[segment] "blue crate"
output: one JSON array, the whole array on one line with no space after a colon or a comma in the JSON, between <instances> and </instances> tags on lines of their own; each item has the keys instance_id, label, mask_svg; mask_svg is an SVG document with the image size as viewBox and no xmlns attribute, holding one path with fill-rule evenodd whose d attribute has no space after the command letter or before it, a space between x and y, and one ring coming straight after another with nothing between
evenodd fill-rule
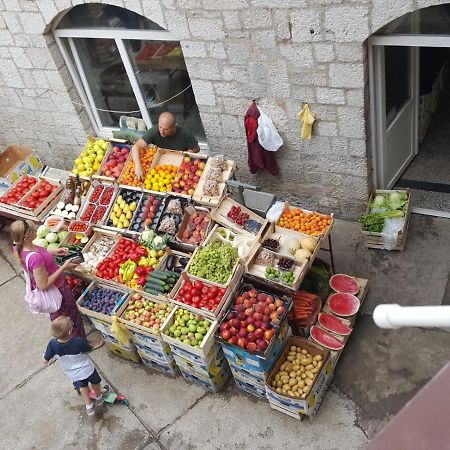
<instances>
[{"instance_id":1,"label":"blue crate","mask_svg":"<svg viewBox=\"0 0 450 450\"><path fill-rule=\"evenodd\" d=\"M136 343L136 347L137 351L140 355L148 358L154 361L158 361L164 364L171 363L174 359L169 346L169 349L156 349L147 347Z\"/></svg>"},{"instance_id":2,"label":"blue crate","mask_svg":"<svg viewBox=\"0 0 450 450\"><path fill-rule=\"evenodd\" d=\"M132 334L132 338L135 344L139 344L151 348L155 348L160 349L167 348L169 345L164 342L159 336L154 335L147 335L133 330L128 328Z\"/></svg>"},{"instance_id":3,"label":"blue crate","mask_svg":"<svg viewBox=\"0 0 450 450\"><path fill-rule=\"evenodd\" d=\"M152 360L145 356L141 355L140 356L141 360L143 364L147 367L157 370L169 376L175 377L179 374L179 370L174 360L171 364L166 364Z\"/></svg>"},{"instance_id":4,"label":"blue crate","mask_svg":"<svg viewBox=\"0 0 450 450\"><path fill-rule=\"evenodd\" d=\"M118 339L111 335L101 332L102 336L105 341L115 345L116 346L122 349L130 351L134 351L137 349L131 340L128 345L123 345Z\"/></svg>"}]
</instances>

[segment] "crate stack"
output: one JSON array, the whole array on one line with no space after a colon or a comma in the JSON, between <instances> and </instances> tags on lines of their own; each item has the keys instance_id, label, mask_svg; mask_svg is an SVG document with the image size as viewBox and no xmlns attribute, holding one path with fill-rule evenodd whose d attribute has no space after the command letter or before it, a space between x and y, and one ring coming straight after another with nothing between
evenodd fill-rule
<instances>
[{"instance_id":1,"label":"crate stack","mask_svg":"<svg viewBox=\"0 0 450 450\"><path fill-rule=\"evenodd\" d=\"M238 388L243 390L248 393L262 399L267 400L265 386L267 376L272 366L279 356L283 347L289 328L287 320L280 326L279 334L275 336L266 351L262 353L251 353L234 345L220 342L226 359L230 367L235 382Z\"/></svg>"},{"instance_id":2,"label":"crate stack","mask_svg":"<svg viewBox=\"0 0 450 450\"><path fill-rule=\"evenodd\" d=\"M171 335L170 330L174 323L178 311L183 311L187 314L192 314L191 312L180 307L176 306L162 327L162 339L169 344L176 362L184 379L195 383L210 391L217 392L226 384L231 375L230 370L227 364L220 346L216 344L214 335L219 323L215 320L203 318L203 321L207 321L209 325L208 329L201 342L196 346L191 345L175 338Z\"/></svg>"}]
</instances>

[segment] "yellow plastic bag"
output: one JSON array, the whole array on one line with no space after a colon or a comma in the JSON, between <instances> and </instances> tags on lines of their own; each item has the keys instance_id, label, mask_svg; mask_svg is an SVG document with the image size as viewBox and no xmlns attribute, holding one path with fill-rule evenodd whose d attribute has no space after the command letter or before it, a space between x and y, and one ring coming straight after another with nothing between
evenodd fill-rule
<instances>
[{"instance_id":1,"label":"yellow plastic bag","mask_svg":"<svg viewBox=\"0 0 450 450\"><path fill-rule=\"evenodd\" d=\"M113 316L115 317L112 317L111 334L123 345L127 345L131 342L132 335L128 329L119 321L118 317Z\"/></svg>"},{"instance_id":2,"label":"yellow plastic bag","mask_svg":"<svg viewBox=\"0 0 450 450\"><path fill-rule=\"evenodd\" d=\"M301 138L305 140L307 140L311 139L312 133L312 126L315 121L315 115L310 111L309 106L306 102L303 107L302 111L299 112L299 118L300 120L303 124L301 132Z\"/></svg>"}]
</instances>

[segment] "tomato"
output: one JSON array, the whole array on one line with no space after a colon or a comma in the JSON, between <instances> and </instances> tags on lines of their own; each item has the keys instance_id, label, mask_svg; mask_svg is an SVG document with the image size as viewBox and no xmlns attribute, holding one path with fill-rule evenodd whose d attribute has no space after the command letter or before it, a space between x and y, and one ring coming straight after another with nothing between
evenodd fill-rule
<instances>
[{"instance_id":1,"label":"tomato","mask_svg":"<svg viewBox=\"0 0 450 450\"><path fill-rule=\"evenodd\" d=\"M192 294L190 292L186 292L183 297L184 297L185 300L189 300L189 302L192 298Z\"/></svg>"},{"instance_id":2,"label":"tomato","mask_svg":"<svg viewBox=\"0 0 450 450\"><path fill-rule=\"evenodd\" d=\"M203 290L202 289L204 286L203 282L199 281L195 281L194 284L195 289L199 290Z\"/></svg>"},{"instance_id":3,"label":"tomato","mask_svg":"<svg viewBox=\"0 0 450 450\"><path fill-rule=\"evenodd\" d=\"M195 303L200 303L201 299L201 297L199 296L193 296L192 298L192 302Z\"/></svg>"}]
</instances>

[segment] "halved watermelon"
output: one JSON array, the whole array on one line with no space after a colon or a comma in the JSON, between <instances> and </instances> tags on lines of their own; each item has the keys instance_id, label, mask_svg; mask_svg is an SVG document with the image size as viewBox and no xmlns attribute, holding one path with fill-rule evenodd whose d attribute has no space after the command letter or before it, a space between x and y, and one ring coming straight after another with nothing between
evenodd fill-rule
<instances>
[{"instance_id":1,"label":"halved watermelon","mask_svg":"<svg viewBox=\"0 0 450 450\"><path fill-rule=\"evenodd\" d=\"M310 332L311 337L319 344L334 351L339 351L344 347L344 343L321 328L316 326L312 326Z\"/></svg>"},{"instance_id":2,"label":"halved watermelon","mask_svg":"<svg viewBox=\"0 0 450 450\"><path fill-rule=\"evenodd\" d=\"M352 316L358 312L360 306L360 300L355 296L351 294L343 293L335 293L330 296L328 302L329 308L333 314L344 317Z\"/></svg>"},{"instance_id":3,"label":"halved watermelon","mask_svg":"<svg viewBox=\"0 0 450 450\"><path fill-rule=\"evenodd\" d=\"M342 322L339 318L332 314L326 313L320 313L318 320L319 325L325 329L336 334L345 336L350 334L352 330L348 325Z\"/></svg>"},{"instance_id":4,"label":"halved watermelon","mask_svg":"<svg viewBox=\"0 0 450 450\"><path fill-rule=\"evenodd\" d=\"M331 277L329 283L330 287L336 292L345 293L356 295L359 291L360 287L356 279L348 275L342 274L336 274Z\"/></svg>"}]
</instances>

